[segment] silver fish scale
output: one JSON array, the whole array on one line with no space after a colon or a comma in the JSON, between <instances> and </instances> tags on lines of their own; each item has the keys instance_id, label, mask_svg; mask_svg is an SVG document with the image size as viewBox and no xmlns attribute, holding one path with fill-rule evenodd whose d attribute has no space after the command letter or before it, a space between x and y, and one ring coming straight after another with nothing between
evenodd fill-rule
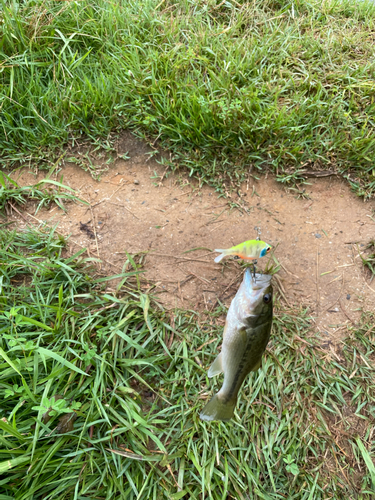
<instances>
[{"instance_id":1,"label":"silver fish scale","mask_svg":"<svg viewBox=\"0 0 375 500\"><path fill-rule=\"evenodd\" d=\"M228 391L228 396L224 400L230 400L237 388L241 386L248 373L256 366L264 352L269 341L272 323L272 308L269 310L271 314L263 315L265 321L259 324L259 317L251 317L248 326L246 330L247 342L245 350L240 361L239 360L238 368ZM266 325L268 330L267 334L264 336L264 325Z\"/></svg>"}]
</instances>

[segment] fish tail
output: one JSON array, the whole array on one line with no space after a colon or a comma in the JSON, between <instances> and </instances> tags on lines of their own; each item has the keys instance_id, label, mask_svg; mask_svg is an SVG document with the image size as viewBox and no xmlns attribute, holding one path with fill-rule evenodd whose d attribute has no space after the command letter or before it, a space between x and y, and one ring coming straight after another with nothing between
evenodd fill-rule
<instances>
[{"instance_id":1,"label":"fish tail","mask_svg":"<svg viewBox=\"0 0 375 500\"><path fill-rule=\"evenodd\" d=\"M206 405L203 409L200 415L201 420L208 421L212 421L217 420L222 421L226 421L230 420L233 416L237 398L225 402L221 400L218 393L214 395L210 401Z\"/></svg>"},{"instance_id":2,"label":"fish tail","mask_svg":"<svg viewBox=\"0 0 375 500\"><path fill-rule=\"evenodd\" d=\"M213 251L218 252L220 252L220 256L219 254L214 260L214 262L219 263L227 254L227 250L223 249L216 249Z\"/></svg>"}]
</instances>

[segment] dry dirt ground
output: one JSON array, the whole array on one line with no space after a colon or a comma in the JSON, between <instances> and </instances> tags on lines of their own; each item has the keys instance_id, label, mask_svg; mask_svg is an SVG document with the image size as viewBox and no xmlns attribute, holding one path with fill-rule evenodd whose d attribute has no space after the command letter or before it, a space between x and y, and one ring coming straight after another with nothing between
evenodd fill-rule
<instances>
[{"instance_id":1,"label":"dry dirt ground","mask_svg":"<svg viewBox=\"0 0 375 500\"><path fill-rule=\"evenodd\" d=\"M35 213L35 207L30 205L20 215L14 211L12 215L21 226L27 221L36 226L40 220L57 226L60 233L70 236L70 251L74 252L86 246L91 257L98 256L103 260L101 271L108 275L120 273L127 258L126 253L134 254L145 252L143 262L150 287L166 307L183 307L189 309L213 308L219 299L228 305L239 285L243 272L238 262L228 258L218 265L213 262L215 255L209 249L226 248L257 236L254 226L261 227L261 238L274 247L274 254L281 267L276 279L280 299L290 305L304 305L309 307L318 329L337 341L348 324L357 323L362 310L373 310L375 303L375 281L370 284L370 276L363 267L358 252L363 252L368 241L375 236L375 202L365 203L351 192L346 182L334 177L313 180L305 187L308 198L300 199L271 177L254 178L229 200L243 208L232 208L224 198L219 198L213 189L206 186L201 188L185 174L165 176L165 168L151 154L153 150L128 132L118 138L112 164L98 182L80 166L89 165L99 169L106 163L84 145L78 145L66 155L63 168L50 177L76 189L79 196L91 204L67 203L65 213L55 206ZM27 167L11 174L20 185L30 185L45 177L45 173L31 173ZM258 262L260 268L265 268L267 257ZM184 253L199 246L203 249ZM66 160L76 157L75 164Z\"/></svg>"}]
</instances>

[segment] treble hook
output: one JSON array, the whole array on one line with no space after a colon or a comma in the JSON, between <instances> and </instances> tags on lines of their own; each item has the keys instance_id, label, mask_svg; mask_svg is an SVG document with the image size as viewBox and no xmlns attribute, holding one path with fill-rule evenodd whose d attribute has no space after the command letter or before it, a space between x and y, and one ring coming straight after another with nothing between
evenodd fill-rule
<instances>
[{"instance_id":1,"label":"treble hook","mask_svg":"<svg viewBox=\"0 0 375 500\"><path fill-rule=\"evenodd\" d=\"M260 241L261 231L261 227L259 226L255 226L254 229L257 233L256 241ZM257 260L254 260L253 263L253 277L255 283L256 281L256 270Z\"/></svg>"},{"instance_id":2,"label":"treble hook","mask_svg":"<svg viewBox=\"0 0 375 500\"><path fill-rule=\"evenodd\" d=\"M253 277L255 283L256 281L256 268L257 260L255 260L252 262L253 266Z\"/></svg>"}]
</instances>

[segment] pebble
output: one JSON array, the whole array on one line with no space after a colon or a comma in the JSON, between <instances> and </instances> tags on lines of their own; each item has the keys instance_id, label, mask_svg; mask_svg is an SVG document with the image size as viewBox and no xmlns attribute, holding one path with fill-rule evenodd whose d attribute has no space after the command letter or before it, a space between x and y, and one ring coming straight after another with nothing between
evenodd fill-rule
<instances>
[{"instance_id":1,"label":"pebble","mask_svg":"<svg viewBox=\"0 0 375 500\"><path fill-rule=\"evenodd\" d=\"M349 300L350 300L351 296L350 294L347 294L346 299Z\"/></svg>"},{"instance_id":2,"label":"pebble","mask_svg":"<svg viewBox=\"0 0 375 500\"><path fill-rule=\"evenodd\" d=\"M315 236L317 238L321 238L322 235L318 233L316 233Z\"/></svg>"},{"instance_id":3,"label":"pebble","mask_svg":"<svg viewBox=\"0 0 375 500\"><path fill-rule=\"evenodd\" d=\"M135 179L134 182L135 185L139 185L140 184L139 180Z\"/></svg>"}]
</instances>

